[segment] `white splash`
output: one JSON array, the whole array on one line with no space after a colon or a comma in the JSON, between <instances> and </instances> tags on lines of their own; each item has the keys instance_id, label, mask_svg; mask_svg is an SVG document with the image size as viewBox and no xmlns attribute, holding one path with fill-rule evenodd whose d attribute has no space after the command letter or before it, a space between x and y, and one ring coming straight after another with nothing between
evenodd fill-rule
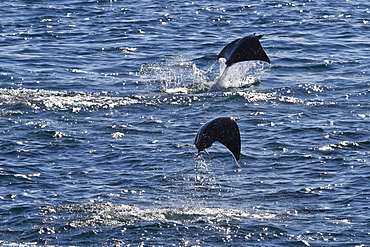
<instances>
[{"instance_id":1,"label":"white splash","mask_svg":"<svg viewBox=\"0 0 370 247\"><path fill-rule=\"evenodd\" d=\"M200 69L196 64L188 60L182 56L168 56L163 62L152 64L147 64L142 66L139 73L141 80L146 82L151 85L158 85L159 82L164 92L171 94L176 94L201 93L209 91L217 91L229 88L235 88L248 87L259 81L261 76L266 70L266 63L258 61L247 61L238 63L226 68L225 61L220 60L215 62L204 70ZM215 69L215 65L219 64L219 70Z\"/></svg>"},{"instance_id":2,"label":"white splash","mask_svg":"<svg viewBox=\"0 0 370 247\"><path fill-rule=\"evenodd\" d=\"M220 59L220 76L216 78L209 91L218 91L223 89L232 88L239 88L246 87L250 86L259 81L261 76L265 70L263 62L255 61L251 61L241 62L233 65L229 67L226 66L224 59Z\"/></svg>"}]
</instances>

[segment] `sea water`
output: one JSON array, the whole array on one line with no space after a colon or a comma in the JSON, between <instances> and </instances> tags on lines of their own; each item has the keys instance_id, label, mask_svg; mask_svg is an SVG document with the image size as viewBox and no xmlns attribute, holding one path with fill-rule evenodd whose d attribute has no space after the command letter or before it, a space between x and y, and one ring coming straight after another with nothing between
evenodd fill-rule
<instances>
[{"instance_id":1,"label":"sea water","mask_svg":"<svg viewBox=\"0 0 370 247\"><path fill-rule=\"evenodd\" d=\"M12 0L0 3L0 83L0 246L301 246L368 246L370 239L370 167L370 107L369 102L370 22L370 4L366 1L321 1L317 0L285 1L94 1L83 0L43 1ZM248 62L235 65L227 83L217 91L207 92L220 75L217 55L228 42L255 33L264 35L261 42L272 63ZM197 132L203 123L221 116L238 117L242 144L242 157L237 164L227 149L218 143L208 149L209 154L197 153L193 143Z\"/></svg>"}]
</instances>

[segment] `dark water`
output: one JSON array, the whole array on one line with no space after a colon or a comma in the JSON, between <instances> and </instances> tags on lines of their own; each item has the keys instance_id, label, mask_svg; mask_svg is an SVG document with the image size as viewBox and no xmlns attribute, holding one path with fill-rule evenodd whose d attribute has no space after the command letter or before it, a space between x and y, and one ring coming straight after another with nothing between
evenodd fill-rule
<instances>
[{"instance_id":1,"label":"dark water","mask_svg":"<svg viewBox=\"0 0 370 247\"><path fill-rule=\"evenodd\" d=\"M370 166L370 105L369 101L370 23L370 4L366 1L196 1L192 2L170 1L2 1L0 24L0 126L0 245L5 246L230 246L367 246L370 240ZM239 80L230 79L229 89L208 93L206 89L218 74L217 54L228 42L253 33L266 34L261 41L273 64L250 62L236 68ZM238 117L242 140L242 157L237 165L226 148L218 144L209 149L212 158L204 153L197 155L193 142L201 123L220 116Z\"/></svg>"}]
</instances>

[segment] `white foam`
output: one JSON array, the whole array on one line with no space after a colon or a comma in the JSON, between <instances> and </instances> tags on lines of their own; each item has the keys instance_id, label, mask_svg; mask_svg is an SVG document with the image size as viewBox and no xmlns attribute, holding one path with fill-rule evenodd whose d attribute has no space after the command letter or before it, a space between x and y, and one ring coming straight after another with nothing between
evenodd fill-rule
<instances>
[{"instance_id":1,"label":"white foam","mask_svg":"<svg viewBox=\"0 0 370 247\"><path fill-rule=\"evenodd\" d=\"M261 213L257 214L242 210L234 209L228 209L208 207L191 207L173 208L169 207L163 208L142 208L135 206L122 204L102 203L103 204L85 205L68 205L56 208L54 207L43 207L44 214L57 213L61 211L66 211L74 215L81 215L81 213L85 214L85 217L76 218L69 222L69 225L73 227L78 227L104 225L114 226L123 225L131 225L137 222L152 221L171 222L181 224L200 222L204 222L215 223L224 221L239 220L246 218L269 219L274 218L276 215L269 213Z\"/></svg>"},{"instance_id":2,"label":"white foam","mask_svg":"<svg viewBox=\"0 0 370 247\"><path fill-rule=\"evenodd\" d=\"M0 89L0 105L14 105L18 104L37 109L42 108L53 109L57 108L62 110L69 109L74 112L79 111L82 109L97 108L113 108L118 106L136 104L140 103L140 97L121 97L117 96L103 95L100 93L91 93L72 91L71 92L65 91L38 90L36 89L21 89Z\"/></svg>"}]
</instances>

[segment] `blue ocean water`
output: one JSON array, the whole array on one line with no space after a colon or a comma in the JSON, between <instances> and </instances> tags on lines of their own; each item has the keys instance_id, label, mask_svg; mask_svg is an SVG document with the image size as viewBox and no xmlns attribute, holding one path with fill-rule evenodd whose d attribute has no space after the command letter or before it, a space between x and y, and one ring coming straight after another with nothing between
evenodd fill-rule
<instances>
[{"instance_id":1,"label":"blue ocean water","mask_svg":"<svg viewBox=\"0 0 370 247\"><path fill-rule=\"evenodd\" d=\"M370 105L369 101L370 23L370 5L368 1L335 0L265 1L96 1L80 0L46 1L13 0L0 3L0 126L0 246L321 246L367 246L370 240L370 166ZM271 60L271 65L260 62L247 62L235 66L227 89L207 93L207 87L217 78L219 69L217 55L227 43L253 33L264 34L261 43ZM237 164L227 149L218 143L208 149L211 156L204 153L197 154L193 144L196 133L203 123L220 116L238 117L242 143L242 158Z\"/></svg>"}]
</instances>

